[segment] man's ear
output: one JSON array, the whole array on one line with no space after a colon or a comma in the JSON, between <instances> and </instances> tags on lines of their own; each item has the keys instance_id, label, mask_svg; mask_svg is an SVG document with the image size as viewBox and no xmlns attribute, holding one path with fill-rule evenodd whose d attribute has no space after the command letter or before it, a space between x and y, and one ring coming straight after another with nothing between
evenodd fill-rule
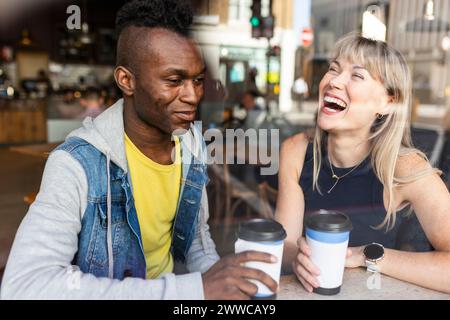
<instances>
[{"instance_id":1,"label":"man's ear","mask_svg":"<svg viewBox=\"0 0 450 320\"><path fill-rule=\"evenodd\" d=\"M118 86L121 90L125 96L131 96L134 94L135 90L135 85L136 83L134 74L124 66L119 66L114 70L114 74L115 80Z\"/></svg>"}]
</instances>

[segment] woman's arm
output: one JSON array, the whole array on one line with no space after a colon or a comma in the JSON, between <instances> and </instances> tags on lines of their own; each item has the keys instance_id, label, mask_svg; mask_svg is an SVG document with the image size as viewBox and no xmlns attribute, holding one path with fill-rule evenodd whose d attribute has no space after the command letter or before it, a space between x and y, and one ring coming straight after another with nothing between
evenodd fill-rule
<instances>
[{"instance_id":1,"label":"woman's arm","mask_svg":"<svg viewBox=\"0 0 450 320\"><path fill-rule=\"evenodd\" d=\"M439 291L450 293L450 195L445 185L437 174L431 174L412 183L398 188L396 195L399 200L406 201L411 204L427 237L436 251L419 253L415 252L406 252L389 249L385 249L385 257L379 264L382 273L395 278ZM417 155L408 155L399 160L396 171L396 176L405 177L418 170L425 168L429 164ZM355 257L363 267L362 250L355 249Z\"/></svg>"},{"instance_id":2,"label":"woman's arm","mask_svg":"<svg viewBox=\"0 0 450 320\"><path fill-rule=\"evenodd\" d=\"M291 264L295 257L298 250L297 245L297 241L301 234L303 224L304 204L304 197L300 186L299 181L308 144L308 140L305 134L301 133L289 138L282 144L280 154L279 187L275 217L277 221L281 223L287 232L287 236L285 243L283 258L283 269L287 272L291 272Z\"/></svg>"}]
</instances>

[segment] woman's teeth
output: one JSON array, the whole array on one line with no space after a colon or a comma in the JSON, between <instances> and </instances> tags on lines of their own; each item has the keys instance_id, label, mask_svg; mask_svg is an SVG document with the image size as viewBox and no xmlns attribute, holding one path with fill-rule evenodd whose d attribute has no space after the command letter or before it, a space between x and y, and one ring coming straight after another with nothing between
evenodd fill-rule
<instances>
[{"instance_id":1,"label":"woman's teeth","mask_svg":"<svg viewBox=\"0 0 450 320\"><path fill-rule=\"evenodd\" d=\"M341 110L333 109L334 108L325 107L325 110L326 108L328 112L333 113L337 113L341 112Z\"/></svg>"},{"instance_id":2,"label":"woman's teeth","mask_svg":"<svg viewBox=\"0 0 450 320\"><path fill-rule=\"evenodd\" d=\"M343 109L345 109L347 107L346 103L339 99L330 97L329 96L325 96L324 98L324 102L334 104Z\"/></svg>"}]
</instances>

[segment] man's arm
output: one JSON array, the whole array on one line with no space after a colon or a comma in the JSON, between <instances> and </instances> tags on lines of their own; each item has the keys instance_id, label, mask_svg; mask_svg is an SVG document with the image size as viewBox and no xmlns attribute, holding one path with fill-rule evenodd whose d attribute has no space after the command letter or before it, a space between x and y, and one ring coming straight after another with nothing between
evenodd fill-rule
<instances>
[{"instance_id":1,"label":"man's arm","mask_svg":"<svg viewBox=\"0 0 450 320\"><path fill-rule=\"evenodd\" d=\"M195 237L188 252L186 259L186 268L191 272L198 271L202 273L206 272L213 265L220 259L215 248L216 248L209 231L209 225L207 224L209 217L209 211L208 196L206 190L206 186L204 186L202 192L201 205L197 220L196 233ZM189 138L196 142L192 145L195 145L196 155L203 163L207 163L208 157L206 144L201 132L201 129L193 125Z\"/></svg>"},{"instance_id":2,"label":"man's arm","mask_svg":"<svg viewBox=\"0 0 450 320\"><path fill-rule=\"evenodd\" d=\"M135 278L127 278L122 281L96 277L79 271L72 272L71 262L78 249L78 234L81 229L81 219L86 205L87 193L87 183L85 174L80 164L67 153L63 151L57 151L51 155L47 162L42 181L40 191L35 202L30 208L17 233L9 258L2 283L1 294L1 299L165 299L203 299L203 287L200 273L177 276L173 274L167 274L159 280L146 280Z\"/></svg>"},{"instance_id":3,"label":"man's arm","mask_svg":"<svg viewBox=\"0 0 450 320\"><path fill-rule=\"evenodd\" d=\"M206 271L220 259L216 251L215 246L209 231L209 226L207 223L209 216L208 200L206 190L204 186L201 201L201 206L198 218L198 224L196 230L196 235L189 250L186 261L186 266L189 271L192 272L198 271L202 273Z\"/></svg>"}]
</instances>

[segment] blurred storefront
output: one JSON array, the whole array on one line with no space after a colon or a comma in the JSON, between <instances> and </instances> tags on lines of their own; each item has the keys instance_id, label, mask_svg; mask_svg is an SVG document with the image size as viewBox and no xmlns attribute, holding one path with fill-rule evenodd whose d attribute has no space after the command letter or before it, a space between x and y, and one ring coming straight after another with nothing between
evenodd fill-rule
<instances>
[{"instance_id":1,"label":"blurred storefront","mask_svg":"<svg viewBox=\"0 0 450 320\"><path fill-rule=\"evenodd\" d=\"M388 40L406 56L413 74L413 86L415 94L416 102L429 107L423 113L429 112L442 113L442 118L448 105L448 98L450 94L449 77L450 68L448 62L448 44L446 45L450 29L450 0L433 0L432 17L426 17L426 1L412 0L392 0L390 6Z\"/></svg>"},{"instance_id":2,"label":"blurred storefront","mask_svg":"<svg viewBox=\"0 0 450 320\"><path fill-rule=\"evenodd\" d=\"M292 11L294 0L261 0L261 16L268 16L270 12L270 5L272 1L272 13L275 18L273 37L269 40L265 38L253 38L251 24L250 24L252 0L203 0L194 2L197 9L197 16L195 20L194 34L203 50L212 78L218 80L223 84L225 91L225 100L223 104L216 103L208 107L206 113L212 113L212 109L216 110L216 116L206 115L207 118L220 118L220 110L224 108L231 108L239 103L240 98L246 90L256 90L263 96L266 106L275 112L291 110L292 104L290 90L294 80L295 56L295 44L292 24L293 16Z\"/></svg>"},{"instance_id":3,"label":"blurred storefront","mask_svg":"<svg viewBox=\"0 0 450 320\"><path fill-rule=\"evenodd\" d=\"M109 1L107 6L99 1L62 0L58 1L34 1L23 7L10 5L10 14L2 16L0 27L0 144L16 144L61 141L72 130L80 126L85 109L79 101L87 91L97 91L104 108L119 98L120 94L114 82L113 73L115 62L115 33L114 28L116 12L126 2L122 0ZM70 29L67 24L71 14L77 12L68 9L76 6L79 10L79 28Z\"/></svg>"},{"instance_id":4,"label":"blurred storefront","mask_svg":"<svg viewBox=\"0 0 450 320\"><path fill-rule=\"evenodd\" d=\"M44 119L39 128L48 128L37 133L35 138L16 141L6 138L10 133L4 133L0 143L40 142L61 140L65 134L82 123L76 116L83 111L77 102L85 89L94 87L100 90L106 106L114 102L120 95L114 83L113 74L115 62L115 43L114 24L116 12L126 1L122 0L109 1L107 7L100 1L63 0L59 1L37 1L0 22L0 84L1 110L18 111L30 111L27 105L41 106L31 111L42 110L39 119ZM252 38L252 28L249 21L252 14L252 0L190 0L195 9L193 33L201 47L206 61L211 82L207 88L199 117L208 122L220 123L223 119L223 110L237 106L245 91L254 90L260 94L260 104L275 113L292 109L291 89L294 81L296 41L293 26L293 9L295 0L261 0L261 16L274 16L273 37ZM81 10L80 28L69 30L66 24L71 13L68 8L75 5ZM40 100L39 104L27 102L29 100ZM31 131L37 130L31 123ZM5 115L3 121L10 122Z\"/></svg>"}]
</instances>

